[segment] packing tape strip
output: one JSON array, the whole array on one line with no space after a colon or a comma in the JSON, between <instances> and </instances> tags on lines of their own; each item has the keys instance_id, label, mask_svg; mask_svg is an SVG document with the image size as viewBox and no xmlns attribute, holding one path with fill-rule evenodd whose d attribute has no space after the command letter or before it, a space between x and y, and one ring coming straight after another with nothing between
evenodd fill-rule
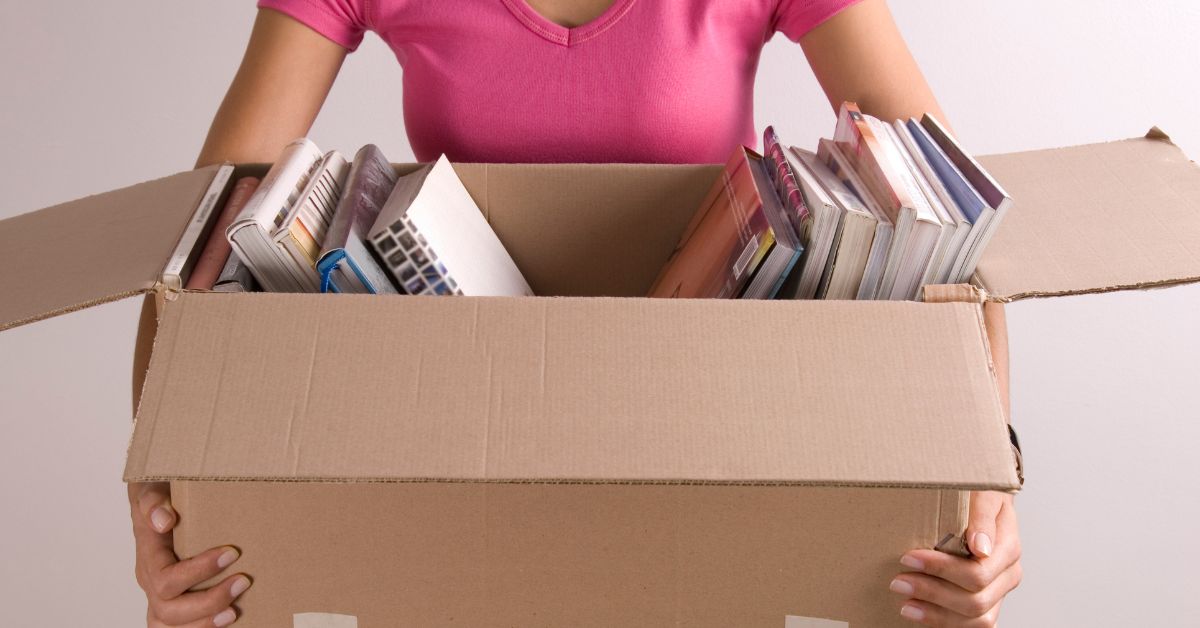
<instances>
[{"instance_id":1,"label":"packing tape strip","mask_svg":"<svg viewBox=\"0 0 1200 628\"><path fill-rule=\"evenodd\" d=\"M850 624L847 622L827 619L789 615L785 617L785 628L849 628Z\"/></svg>"},{"instance_id":2,"label":"packing tape strip","mask_svg":"<svg viewBox=\"0 0 1200 628\"><path fill-rule=\"evenodd\" d=\"M293 628L358 628L357 616L328 613L309 613L299 613L293 614Z\"/></svg>"}]
</instances>

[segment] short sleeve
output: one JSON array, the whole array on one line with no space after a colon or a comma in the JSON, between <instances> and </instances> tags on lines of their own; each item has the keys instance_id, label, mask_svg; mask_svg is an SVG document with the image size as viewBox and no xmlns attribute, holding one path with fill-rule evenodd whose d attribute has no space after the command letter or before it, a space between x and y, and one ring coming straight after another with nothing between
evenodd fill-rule
<instances>
[{"instance_id":1,"label":"short sleeve","mask_svg":"<svg viewBox=\"0 0 1200 628\"><path fill-rule=\"evenodd\" d=\"M282 12L350 51L355 50L361 43L364 34L369 27L366 4L371 0L258 0L257 6Z\"/></svg>"},{"instance_id":2,"label":"short sleeve","mask_svg":"<svg viewBox=\"0 0 1200 628\"><path fill-rule=\"evenodd\" d=\"M788 39L797 42L812 29L839 13L850 5L854 4L859 0L779 0L774 17L775 31L782 32Z\"/></svg>"}]
</instances>

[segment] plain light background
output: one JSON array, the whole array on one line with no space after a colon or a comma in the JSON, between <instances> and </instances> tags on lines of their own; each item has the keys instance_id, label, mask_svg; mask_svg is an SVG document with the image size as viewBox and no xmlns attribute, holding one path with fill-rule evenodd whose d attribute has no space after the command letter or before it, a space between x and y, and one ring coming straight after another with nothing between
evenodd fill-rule
<instances>
[{"instance_id":1,"label":"plain light background","mask_svg":"<svg viewBox=\"0 0 1200 628\"><path fill-rule=\"evenodd\" d=\"M1188 624L1200 615L1196 565L1200 558L1195 522L1200 519L1200 393L1198 389L1200 286L1027 302L1009 307L1014 415L1025 445L1028 483L1018 500L1025 550L1025 582L1005 606L1006 626L1159 626ZM4 2L0 31L1 218L190 168L241 55L255 11L251 0L215 2ZM145 600L133 579L133 550L121 473L130 424L129 371L139 300L131 299L0 333L0 602L5 626L131 626L143 621ZM983 154L1133 137L1159 124L1191 155L1200 155L1200 4L1192 0L1125 1L893 0L893 11L953 124L971 151ZM395 161L412 160L401 118L400 68L386 45L372 35L348 61L311 135L321 147L350 151L374 141ZM763 51L756 92L756 129L774 123L788 142L810 147L835 121L797 46L778 35Z\"/></svg>"}]
</instances>

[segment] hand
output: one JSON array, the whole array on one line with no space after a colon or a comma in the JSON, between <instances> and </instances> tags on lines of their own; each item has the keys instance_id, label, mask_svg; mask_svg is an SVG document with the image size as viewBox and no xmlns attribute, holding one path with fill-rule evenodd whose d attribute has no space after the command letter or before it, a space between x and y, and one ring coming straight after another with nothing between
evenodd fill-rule
<instances>
[{"instance_id":1,"label":"hand","mask_svg":"<svg viewBox=\"0 0 1200 628\"><path fill-rule=\"evenodd\" d=\"M969 522L965 536L973 558L964 558L933 550L912 550L901 558L901 564L910 570L897 576L890 585L891 590L907 597L900 612L903 617L919 624L941 627L995 627L1003 598L1019 585L1022 576L1018 530L1012 495L994 492L976 492L971 495Z\"/></svg>"},{"instance_id":2,"label":"hand","mask_svg":"<svg viewBox=\"0 0 1200 628\"><path fill-rule=\"evenodd\" d=\"M213 587L203 591L189 592L191 588L223 571L240 557L238 549L228 546L214 548L186 560L178 560L173 549L173 529L177 522L177 516L170 503L170 487L168 483L129 483L128 490L136 551L136 578L139 585L146 593L148 602L147 623L148 628L207 628L228 626L238 619L231 603L250 586L251 581L243 574L232 575Z\"/></svg>"}]
</instances>

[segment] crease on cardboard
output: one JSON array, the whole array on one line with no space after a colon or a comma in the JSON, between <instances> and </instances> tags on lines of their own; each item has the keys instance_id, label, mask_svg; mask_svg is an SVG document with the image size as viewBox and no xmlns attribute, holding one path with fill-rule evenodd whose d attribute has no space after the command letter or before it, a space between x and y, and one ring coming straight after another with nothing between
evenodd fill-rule
<instances>
[{"instance_id":1,"label":"crease on cardboard","mask_svg":"<svg viewBox=\"0 0 1200 628\"><path fill-rule=\"evenodd\" d=\"M300 398L302 404L298 413L295 400L291 406L291 411L287 427L287 447L292 450L292 473L297 474L300 466L302 446L303 442L297 442L293 445L293 439L298 415L302 421L306 416L310 405L313 386L317 350L320 345L321 329L321 323L318 318L314 332L308 359L308 368L303 387L303 394Z\"/></svg>"},{"instance_id":2,"label":"crease on cardboard","mask_svg":"<svg viewBox=\"0 0 1200 628\"><path fill-rule=\"evenodd\" d=\"M293 614L293 628L358 628L357 616L331 613L306 612Z\"/></svg>"},{"instance_id":3,"label":"crease on cardboard","mask_svg":"<svg viewBox=\"0 0 1200 628\"><path fill-rule=\"evenodd\" d=\"M814 617L787 615L785 618L784 628L850 628L850 622Z\"/></svg>"},{"instance_id":4,"label":"crease on cardboard","mask_svg":"<svg viewBox=\"0 0 1200 628\"><path fill-rule=\"evenodd\" d=\"M170 346L168 347L162 332L167 314L166 307L158 307L157 325L150 351L150 359L130 434L126 457L125 481L153 481L136 479L136 476L145 474L146 462L158 420L150 419L149 433L142 439L143 445L139 451L135 451L136 439L139 433L139 424L145 422L143 410L147 401L147 392L155 393L153 417L157 418L166 392L161 386L157 392L148 386L152 375L155 371L155 364L165 361L167 366L159 367L165 370L159 377L168 378L173 362L170 358L174 348L174 342L178 337L178 331L172 331L166 335L170 336ZM182 328L182 319L186 313L180 312L181 323L176 329ZM175 478L164 478L158 481L168 481ZM135 452L140 454L135 461ZM156 306L161 304L156 299Z\"/></svg>"},{"instance_id":5,"label":"crease on cardboard","mask_svg":"<svg viewBox=\"0 0 1200 628\"><path fill-rule=\"evenodd\" d=\"M991 300L986 290L972 284L954 284L950 285L926 285L924 291L924 302L933 304L962 302L975 304L980 307L974 308L982 336L982 343L989 373L995 382L997 379L997 373L987 334L986 324L982 305ZM1013 450L1014 465L1019 484L1023 485L1023 462L1021 453L1014 445ZM995 397L1002 409L1003 405L997 385ZM945 537L938 546L951 541ZM1012 427L1006 423L1006 427L1011 433ZM941 534L940 518L938 525Z\"/></svg>"},{"instance_id":6,"label":"crease on cardboard","mask_svg":"<svg viewBox=\"0 0 1200 628\"><path fill-rule=\"evenodd\" d=\"M212 436L218 416L218 410L224 386L224 375L231 356L230 352L222 350L220 365L217 372L216 381L216 389L213 394L210 405L210 410L205 427L205 435L201 451L200 469L207 469L207 457L211 446Z\"/></svg>"},{"instance_id":7,"label":"crease on cardboard","mask_svg":"<svg viewBox=\"0 0 1200 628\"><path fill-rule=\"evenodd\" d=\"M998 382L999 380L987 333L983 304L979 304L973 309L978 323L977 331L985 356L988 371L993 381L994 385L990 387L991 391L990 397L996 408L1001 419L1006 435L1009 429L1008 416L1004 411L1004 403L1000 393ZM1022 475L1022 463L1020 455L1014 448L1012 452L1012 470L1016 479ZM1004 489L1008 492L1015 493L1015 489Z\"/></svg>"},{"instance_id":8,"label":"crease on cardboard","mask_svg":"<svg viewBox=\"0 0 1200 628\"><path fill-rule=\"evenodd\" d=\"M489 478L489 462L491 450L491 437L493 417L497 409L497 403L492 402L497 396L493 393L498 393L498 389L494 364L494 355L488 350L487 355L488 362L487 373L487 396L486 409L483 420L482 443L482 457L480 475L484 478Z\"/></svg>"}]
</instances>

